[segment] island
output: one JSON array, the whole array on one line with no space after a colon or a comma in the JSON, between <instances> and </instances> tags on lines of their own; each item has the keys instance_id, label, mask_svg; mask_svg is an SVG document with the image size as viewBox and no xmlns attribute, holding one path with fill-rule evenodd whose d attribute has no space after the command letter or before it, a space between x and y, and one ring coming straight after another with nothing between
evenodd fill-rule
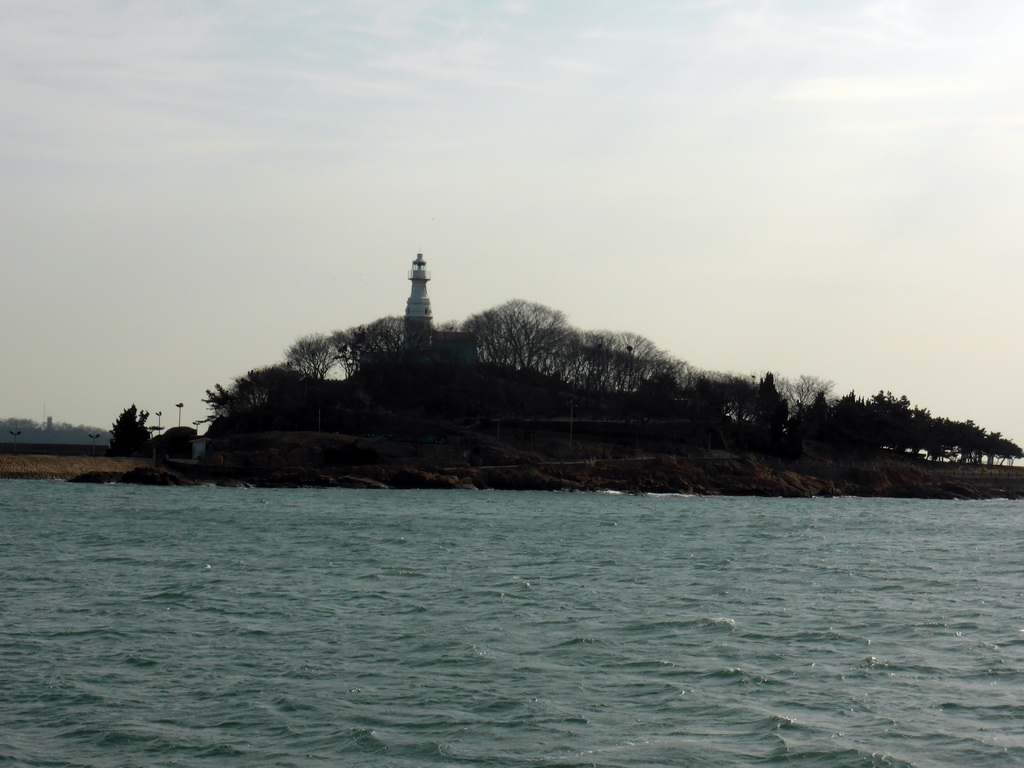
<instances>
[{"instance_id":1,"label":"island","mask_svg":"<svg viewBox=\"0 0 1024 768\"><path fill-rule=\"evenodd\" d=\"M572 326L562 311L517 298L457 322L435 323L426 285L432 277L419 253L407 275L412 284L404 316L389 316L343 330L306 334L284 350L282 362L254 369L207 390L208 426L202 437L192 427L176 427L152 438L147 413L131 405L113 424L108 455L150 462L148 467L97 468L74 475L83 480L283 486L547 490L778 496L793 497L850 495L961 499L1015 497L1024 490L1024 474L1012 464L1024 454L1015 442L972 422L942 418L884 389L866 398L853 391L836 397L832 382L816 376L785 377L778 373L737 374L703 370L660 349L653 341L635 333L586 330ZM13 474L0 459L0 476L26 476Z\"/></svg>"}]
</instances>

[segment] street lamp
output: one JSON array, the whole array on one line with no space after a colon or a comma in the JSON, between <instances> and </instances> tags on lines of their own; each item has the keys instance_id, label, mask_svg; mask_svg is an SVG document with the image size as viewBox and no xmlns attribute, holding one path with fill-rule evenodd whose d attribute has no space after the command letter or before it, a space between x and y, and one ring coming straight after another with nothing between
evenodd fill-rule
<instances>
[{"instance_id":1,"label":"street lamp","mask_svg":"<svg viewBox=\"0 0 1024 768\"><path fill-rule=\"evenodd\" d=\"M14 437L14 452L16 455L18 451L17 448L18 443L17 438L22 432L21 430L14 431L9 429L9 433Z\"/></svg>"},{"instance_id":2,"label":"street lamp","mask_svg":"<svg viewBox=\"0 0 1024 768\"><path fill-rule=\"evenodd\" d=\"M159 411L154 414L158 417L158 422L157 429L161 429L162 427L160 426L161 422L162 412Z\"/></svg>"},{"instance_id":3,"label":"street lamp","mask_svg":"<svg viewBox=\"0 0 1024 768\"><path fill-rule=\"evenodd\" d=\"M206 420L195 420L191 423L195 426L196 430L197 438L198 436L198 429L201 424Z\"/></svg>"},{"instance_id":4,"label":"street lamp","mask_svg":"<svg viewBox=\"0 0 1024 768\"><path fill-rule=\"evenodd\" d=\"M149 426L145 427L150 433L150 440L152 441L153 455L153 466L157 468L157 446L154 439L158 433L162 431L163 427L159 426ZM158 418L160 414L158 411Z\"/></svg>"},{"instance_id":5,"label":"street lamp","mask_svg":"<svg viewBox=\"0 0 1024 768\"><path fill-rule=\"evenodd\" d=\"M180 402L174 405L176 406L174 407L178 408L179 412L178 417L178 426L180 429L181 423L181 417L182 409L184 406L184 404Z\"/></svg>"},{"instance_id":6,"label":"street lamp","mask_svg":"<svg viewBox=\"0 0 1024 768\"><path fill-rule=\"evenodd\" d=\"M92 438L92 456L95 456L96 439L100 437L102 433L89 433L88 437Z\"/></svg>"}]
</instances>

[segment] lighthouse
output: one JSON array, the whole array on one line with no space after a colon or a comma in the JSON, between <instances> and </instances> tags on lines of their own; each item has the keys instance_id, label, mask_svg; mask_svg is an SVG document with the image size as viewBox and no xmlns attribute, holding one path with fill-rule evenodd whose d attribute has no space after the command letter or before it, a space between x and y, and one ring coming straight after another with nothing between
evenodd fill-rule
<instances>
[{"instance_id":1,"label":"lighthouse","mask_svg":"<svg viewBox=\"0 0 1024 768\"><path fill-rule=\"evenodd\" d=\"M408 277L412 284L410 296L407 302L405 317L405 329L407 341L411 341L416 337L429 339L432 323L430 300L427 294L427 283L430 279L430 274L426 267L426 263L422 254L417 254L416 258L412 263L412 268L409 272Z\"/></svg>"}]
</instances>

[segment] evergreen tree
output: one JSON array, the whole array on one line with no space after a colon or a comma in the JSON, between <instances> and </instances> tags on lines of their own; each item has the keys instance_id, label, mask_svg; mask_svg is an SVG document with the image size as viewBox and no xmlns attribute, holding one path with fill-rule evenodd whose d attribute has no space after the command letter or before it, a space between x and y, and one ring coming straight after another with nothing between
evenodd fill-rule
<instances>
[{"instance_id":1,"label":"evergreen tree","mask_svg":"<svg viewBox=\"0 0 1024 768\"><path fill-rule=\"evenodd\" d=\"M795 460L800 459L803 455L803 443L802 439L803 425L799 416L789 417L786 426L785 433L780 448L779 455L783 458L791 460Z\"/></svg>"},{"instance_id":2,"label":"evergreen tree","mask_svg":"<svg viewBox=\"0 0 1024 768\"><path fill-rule=\"evenodd\" d=\"M773 373L767 372L760 381L758 386L756 406L756 418L758 426L769 428L782 399L776 386ZM788 415L788 406L786 416Z\"/></svg>"},{"instance_id":3,"label":"evergreen tree","mask_svg":"<svg viewBox=\"0 0 1024 768\"><path fill-rule=\"evenodd\" d=\"M149 415L147 411L138 411L134 403L129 408L125 409L112 426L110 444L107 452L107 456L130 456L149 439L149 432L145 425Z\"/></svg>"},{"instance_id":4,"label":"evergreen tree","mask_svg":"<svg viewBox=\"0 0 1024 768\"><path fill-rule=\"evenodd\" d=\"M786 434L786 429L789 418L789 413L788 402L784 399L779 399L778 403L770 416L768 425L769 431L769 440L770 450L778 456L782 450Z\"/></svg>"}]
</instances>

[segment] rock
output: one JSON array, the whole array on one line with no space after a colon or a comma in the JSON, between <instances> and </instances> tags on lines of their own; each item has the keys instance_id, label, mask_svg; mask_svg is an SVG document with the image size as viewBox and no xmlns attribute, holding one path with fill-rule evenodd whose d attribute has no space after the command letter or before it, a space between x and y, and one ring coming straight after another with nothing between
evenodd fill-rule
<instances>
[{"instance_id":1,"label":"rock","mask_svg":"<svg viewBox=\"0 0 1024 768\"><path fill-rule=\"evenodd\" d=\"M338 483L335 478L323 475L318 471L309 467L296 467L278 470L255 482L256 487L267 488L306 488L337 487Z\"/></svg>"},{"instance_id":2,"label":"rock","mask_svg":"<svg viewBox=\"0 0 1024 768\"><path fill-rule=\"evenodd\" d=\"M106 484L119 482L124 474L123 472L109 471L100 471L89 471L78 475L69 479L68 482L81 483Z\"/></svg>"},{"instance_id":3,"label":"rock","mask_svg":"<svg viewBox=\"0 0 1024 768\"><path fill-rule=\"evenodd\" d=\"M391 487L380 481L364 477L346 475L337 478L338 486L343 488L358 489L387 489Z\"/></svg>"},{"instance_id":4,"label":"rock","mask_svg":"<svg viewBox=\"0 0 1024 768\"><path fill-rule=\"evenodd\" d=\"M191 481L185 480L161 468L153 467L138 467L127 472L120 478L119 483L160 486L171 486L194 485Z\"/></svg>"},{"instance_id":5,"label":"rock","mask_svg":"<svg viewBox=\"0 0 1024 768\"><path fill-rule=\"evenodd\" d=\"M491 468L484 471L482 478L487 487L497 490L544 490L549 491L572 490L582 490L586 488L578 482L565 477L558 477L533 467L515 467L513 468Z\"/></svg>"},{"instance_id":6,"label":"rock","mask_svg":"<svg viewBox=\"0 0 1024 768\"><path fill-rule=\"evenodd\" d=\"M401 467L387 477L387 481L392 487L410 489L463 489L470 487L462 479L455 475L426 471L413 467Z\"/></svg>"}]
</instances>

